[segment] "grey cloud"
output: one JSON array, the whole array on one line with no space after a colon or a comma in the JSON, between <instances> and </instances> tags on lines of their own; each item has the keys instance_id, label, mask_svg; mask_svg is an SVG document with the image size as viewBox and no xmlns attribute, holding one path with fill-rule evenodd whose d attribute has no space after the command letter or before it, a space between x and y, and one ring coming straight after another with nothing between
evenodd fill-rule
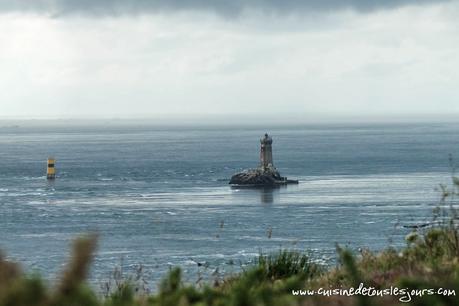
<instances>
[{"instance_id":1,"label":"grey cloud","mask_svg":"<svg viewBox=\"0 0 459 306\"><path fill-rule=\"evenodd\" d=\"M0 11L7 12L33 12L54 14L58 15L79 14L99 16L104 15L117 15L185 11L191 10L204 11L211 11L224 16L236 16L248 9L267 13L282 14L314 12L331 12L346 9L350 9L361 12L368 12L383 9L391 9L408 5L419 5L442 2L449 2L449 0L301 0L196 0L31 0L0 0Z\"/></svg>"}]
</instances>

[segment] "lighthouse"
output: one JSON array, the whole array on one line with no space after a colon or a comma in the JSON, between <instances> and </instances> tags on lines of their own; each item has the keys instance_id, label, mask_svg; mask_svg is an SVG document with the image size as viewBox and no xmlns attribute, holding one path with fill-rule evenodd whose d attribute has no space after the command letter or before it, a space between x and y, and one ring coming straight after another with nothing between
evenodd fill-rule
<instances>
[{"instance_id":1,"label":"lighthouse","mask_svg":"<svg viewBox=\"0 0 459 306\"><path fill-rule=\"evenodd\" d=\"M260 139L261 146L260 149L260 167L265 171L271 168L274 168L273 164L272 149L272 143L273 141L271 137L266 133L264 136L264 138Z\"/></svg>"},{"instance_id":2,"label":"lighthouse","mask_svg":"<svg viewBox=\"0 0 459 306\"><path fill-rule=\"evenodd\" d=\"M248 169L233 175L228 183L234 187L242 186L249 187L273 187L281 185L294 184L298 184L298 180L287 179L287 177L282 177L273 164L272 149L272 138L266 133L263 138L260 139L260 166L254 169Z\"/></svg>"}]
</instances>

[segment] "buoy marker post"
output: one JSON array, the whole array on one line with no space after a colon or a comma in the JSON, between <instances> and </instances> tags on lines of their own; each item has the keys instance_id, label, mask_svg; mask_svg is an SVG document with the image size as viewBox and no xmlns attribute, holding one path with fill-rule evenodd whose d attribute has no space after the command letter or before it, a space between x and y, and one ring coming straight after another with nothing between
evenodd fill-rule
<instances>
[{"instance_id":1,"label":"buoy marker post","mask_svg":"<svg viewBox=\"0 0 459 306\"><path fill-rule=\"evenodd\" d=\"M47 160L47 179L50 180L54 180L55 178L56 173L55 168L55 159L51 157L50 156Z\"/></svg>"}]
</instances>

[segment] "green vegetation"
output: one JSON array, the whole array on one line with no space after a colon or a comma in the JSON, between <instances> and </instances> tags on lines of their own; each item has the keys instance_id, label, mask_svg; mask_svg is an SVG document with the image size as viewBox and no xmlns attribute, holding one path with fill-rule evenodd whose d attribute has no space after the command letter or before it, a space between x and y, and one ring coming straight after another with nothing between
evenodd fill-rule
<instances>
[{"instance_id":1,"label":"green vegetation","mask_svg":"<svg viewBox=\"0 0 459 306\"><path fill-rule=\"evenodd\" d=\"M358 288L361 282L366 287L383 289L395 286L412 290L445 288L455 290L459 295L459 243L457 231L449 227L438 226L423 233L409 235L406 248L400 251L390 248L378 253L365 250L356 256L347 250L338 249L340 264L335 268L327 270L311 261L307 255L296 251L283 250L276 254L260 256L252 267L217 284L209 284L200 288L182 283L180 268L172 269L160 284L157 293L151 295L134 293L134 282L130 279L118 283L106 297L102 297L85 284L86 274L95 245L95 237L79 238L74 244L73 255L58 284L53 288L47 288L39 277L23 275L16 264L0 259L0 306L69 306L76 305L93 306L172 305L328 305L402 305L399 299L408 295L388 295L383 297L353 296L336 295L332 296L305 296L293 295L292 291L323 288ZM459 305L459 296L427 295L420 297L411 297L411 305Z\"/></svg>"},{"instance_id":2,"label":"green vegetation","mask_svg":"<svg viewBox=\"0 0 459 306\"><path fill-rule=\"evenodd\" d=\"M282 250L275 254L261 255L252 266L239 274L230 276L221 281L199 287L183 283L180 268L172 269L165 277L154 295L141 290L136 290L136 282L140 278L129 278L122 281L116 280L115 286L108 286L106 294L98 294L85 283L92 256L96 246L96 236L88 236L75 240L71 259L56 286L50 288L37 276L23 274L17 265L0 256L0 306L144 306L162 305L166 306L207 305L224 306L273 305L385 305L422 305L459 305L459 240L456 210L453 205L458 194L459 180L453 178L453 188L442 187L442 199L434 214L433 220L426 225L418 226L406 237L406 247L400 250L389 248L379 252L364 250L355 255L348 250L337 247L339 263L336 267L327 269L313 262L307 254L290 250ZM349 295L350 288L361 289L363 285L363 289L371 287L375 296L369 296L360 290L359 294ZM300 290L318 290L323 287L323 294L301 295ZM335 294L325 296L334 289L337 293L341 290L341 295ZM398 294L394 291L394 287L398 288Z\"/></svg>"}]
</instances>

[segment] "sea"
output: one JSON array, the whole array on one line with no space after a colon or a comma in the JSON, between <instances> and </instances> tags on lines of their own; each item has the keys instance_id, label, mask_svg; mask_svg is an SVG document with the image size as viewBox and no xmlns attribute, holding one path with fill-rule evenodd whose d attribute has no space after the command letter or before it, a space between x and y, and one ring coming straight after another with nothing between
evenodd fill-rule
<instances>
[{"instance_id":1,"label":"sea","mask_svg":"<svg viewBox=\"0 0 459 306\"><path fill-rule=\"evenodd\" d=\"M171 267L182 267L184 282L198 283L203 279L214 279L237 273L252 263L259 254L275 253L282 249L303 250L317 263L334 266L337 262L337 244L357 252L362 249L378 250L388 247L400 248L406 244L404 238L411 230L408 226L430 222L434 208L440 204L440 184L450 185L455 157L459 158L459 123L419 123L337 124L336 123L283 126L191 125L184 126L130 125L37 125L0 127L0 248L7 258L19 262L26 272L40 274L51 282L57 281L69 258L72 240L87 233L98 233L98 246L88 279L96 287L111 279L115 270L122 270L125 278L141 269L142 277L153 290ZM299 180L299 184L273 189L231 188L227 182L234 173L258 166L260 139L266 132L272 136L274 165L283 176ZM46 161L49 156L56 158L57 178L52 181L46 180Z\"/></svg>"}]
</instances>

